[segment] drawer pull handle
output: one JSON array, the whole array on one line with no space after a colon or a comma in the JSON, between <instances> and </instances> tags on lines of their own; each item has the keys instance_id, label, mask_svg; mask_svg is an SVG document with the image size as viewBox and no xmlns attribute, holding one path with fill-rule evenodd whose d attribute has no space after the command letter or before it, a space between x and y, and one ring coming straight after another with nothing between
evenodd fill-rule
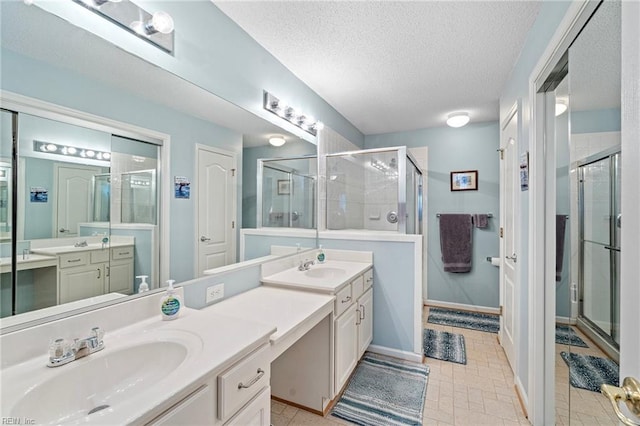
<instances>
[{"instance_id":1,"label":"drawer pull handle","mask_svg":"<svg viewBox=\"0 0 640 426\"><path fill-rule=\"evenodd\" d=\"M68 259L67 262L70 263L80 262L83 259L79 258L77 259Z\"/></svg>"},{"instance_id":2,"label":"drawer pull handle","mask_svg":"<svg viewBox=\"0 0 640 426\"><path fill-rule=\"evenodd\" d=\"M361 323L362 318L361 313L359 309L357 309L356 312L358 312L357 320L356 325L360 325Z\"/></svg>"},{"instance_id":3,"label":"drawer pull handle","mask_svg":"<svg viewBox=\"0 0 640 426\"><path fill-rule=\"evenodd\" d=\"M370 278L367 278L366 282L370 282L374 279L372 277L368 277Z\"/></svg>"},{"instance_id":4,"label":"drawer pull handle","mask_svg":"<svg viewBox=\"0 0 640 426\"><path fill-rule=\"evenodd\" d=\"M238 385L238 389L245 389L250 387L260 380L264 375L265 373L262 369L258 368L257 371L257 375L246 384L246 385L241 382Z\"/></svg>"},{"instance_id":5,"label":"drawer pull handle","mask_svg":"<svg viewBox=\"0 0 640 426\"><path fill-rule=\"evenodd\" d=\"M127 251L128 252L119 252L119 255L124 256L122 255L127 255L131 254Z\"/></svg>"},{"instance_id":6,"label":"drawer pull handle","mask_svg":"<svg viewBox=\"0 0 640 426\"><path fill-rule=\"evenodd\" d=\"M341 301L341 303L347 303L351 301L351 296L347 296L346 298Z\"/></svg>"},{"instance_id":7,"label":"drawer pull handle","mask_svg":"<svg viewBox=\"0 0 640 426\"><path fill-rule=\"evenodd\" d=\"M359 306L363 309L360 311L361 315L360 319L362 320L365 319L365 305L361 305Z\"/></svg>"}]
</instances>

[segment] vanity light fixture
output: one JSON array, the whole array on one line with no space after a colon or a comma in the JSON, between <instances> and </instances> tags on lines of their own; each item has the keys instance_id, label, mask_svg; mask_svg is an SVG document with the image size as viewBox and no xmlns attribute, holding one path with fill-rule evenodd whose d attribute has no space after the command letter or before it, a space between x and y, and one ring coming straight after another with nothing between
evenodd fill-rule
<instances>
[{"instance_id":1,"label":"vanity light fixture","mask_svg":"<svg viewBox=\"0 0 640 426\"><path fill-rule=\"evenodd\" d=\"M322 123L313 117L301 112L268 92L264 91L263 105L264 109L288 121L296 126L317 137L317 131L322 129L324 127Z\"/></svg>"},{"instance_id":2,"label":"vanity light fixture","mask_svg":"<svg viewBox=\"0 0 640 426\"><path fill-rule=\"evenodd\" d=\"M272 137L270 138L269 139L269 143L273 146L278 147L283 146L286 142L286 140L282 137Z\"/></svg>"},{"instance_id":3,"label":"vanity light fixture","mask_svg":"<svg viewBox=\"0 0 640 426\"><path fill-rule=\"evenodd\" d=\"M449 114L446 123L451 127L457 128L462 127L469 123L470 119L469 114L465 112L459 112L457 113L453 113Z\"/></svg>"},{"instance_id":4,"label":"vanity light fixture","mask_svg":"<svg viewBox=\"0 0 640 426\"><path fill-rule=\"evenodd\" d=\"M561 115L565 112L567 111L568 107L567 102L561 99L557 99L555 105L555 115L556 117Z\"/></svg>"},{"instance_id":5,"label":"vanity light fixture","mask_svg":"<svg viewBox=\"0 0 640 426\"><path fill-rule=\"evenodd\" d=\"M157 11L152 14L148 12L129 0L73 0L78 4L116 24L122 28L142 39L169 53L173 53L174 45L174 22L170 14L163 11Z\"/></svg>"},{"instance_id":6,"label":"vanity light fixture","mask_svg":"<svg viewBox=\"0 0 640 426\"><path fill-rule=\"evenodd\" d=\"M41 141L33 140L33 151L70 157L74 157L107 161L111 158L111 152L99 151L64 145Z\"/></svg>"}]
</instances>

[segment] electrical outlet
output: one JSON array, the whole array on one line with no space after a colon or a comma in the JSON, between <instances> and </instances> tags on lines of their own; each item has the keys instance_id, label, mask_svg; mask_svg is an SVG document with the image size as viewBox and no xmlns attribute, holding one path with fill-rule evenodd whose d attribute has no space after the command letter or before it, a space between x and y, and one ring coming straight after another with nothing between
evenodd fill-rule
<instances>
[{"instance_id":1,"label":"electrical outlet","mask_svg":"<svg viewBox=\"0 0 640 426\"><path fill-rule=\"evenodd\" d=\"M221 283L216 285L208 287L206 291L206 303L210 303L216 300L220 299L224 297L224 283Z\"/></svg>"}]
</instances>

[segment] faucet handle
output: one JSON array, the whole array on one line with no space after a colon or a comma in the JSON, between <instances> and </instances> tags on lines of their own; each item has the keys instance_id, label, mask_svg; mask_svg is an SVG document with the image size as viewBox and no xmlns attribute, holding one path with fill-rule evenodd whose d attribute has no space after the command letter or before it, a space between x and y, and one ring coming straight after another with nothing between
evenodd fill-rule
<instances>
[{"instance_id":1,"label":"faucet handle","mask_svg":"<svg viewBox=\"0 0 640 426\"><path fill-rule=\"evenodd\" d=\"M69 341L61 338L58 338L51 342L49 348L49 361L47 365L50 367L54 367L58 366L63 365L74 360L75 355L74 352L75 348L75 344L73 344Z\"/></svg>"},{"instance_id":2,"label":"faucet handle","mask_svg":"<svg viewBox=\"0 0 640 426\"><path fill-rule=\"evenodd\" d=\"M98 348L102 349L100 348L105 345L104 344L103 339L104 335L104 331L99 327L93 327L91 331L91 333L88 339L90 343L91 349L95 350L99 350Z\"/></svg>"}]
</instances>

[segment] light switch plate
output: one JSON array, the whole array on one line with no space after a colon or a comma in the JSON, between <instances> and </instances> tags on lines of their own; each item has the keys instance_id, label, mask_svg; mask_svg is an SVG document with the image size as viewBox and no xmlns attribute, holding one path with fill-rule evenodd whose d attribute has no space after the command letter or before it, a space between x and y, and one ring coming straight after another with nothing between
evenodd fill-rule
<instances>
[{"instance_id":1,"label":"light switch plate","mask_svg":"<svg viewBox=\"0 0 640 426\"><path fill-rule=\"evenodd\" d=\"M213 286L207 287L206 294L206 303L210 303L216 300L220 299L224 297L224 282Z\"/></svg>"}]
</instances>

